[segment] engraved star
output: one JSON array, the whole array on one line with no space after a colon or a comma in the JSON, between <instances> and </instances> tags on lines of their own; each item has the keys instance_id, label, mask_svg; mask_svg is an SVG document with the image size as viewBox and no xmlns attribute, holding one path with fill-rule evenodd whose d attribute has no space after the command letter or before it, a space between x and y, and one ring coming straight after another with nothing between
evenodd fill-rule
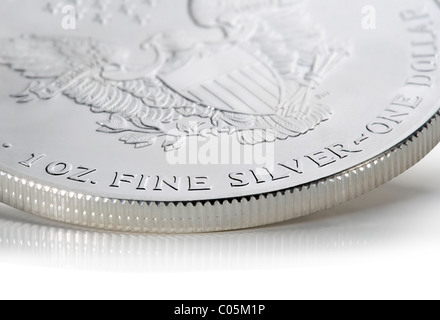
<instances>
[{"instance_id":1,"label":"engraved star","mask_svg":"<svg viewBox=\"0 0 440 320\"><path fill-rule=\"evenodd\" d=\"M151 16L149 15L145 15L143 16L138 14L138 15L135 16L134 19L138 24L143 26L147 24L151 19Z\"/></svg>"},{"instance_id":2,"label":"engraved star","mask_svg":"<svg viewBox=\"0 0 440 320\"><path fill-rule=\"evenodd\" d=\"M46 11L54 15L58 14L59 12L60 7L60 3L55 4L50 2L48 3L47 3L44 9Z\"/></svg>"},{"instance_id":3,"label":"engraved star","mask_svg":"<svg viewBox=\"0 0 440 320\"><path fill-rule=\"evenodd\" d=\"M96 14L93 20L93 21L98 23L102 25L105 25L110 21L111 17L110 15L106 14L98 14L100 13Z\"/></svg>"},{"instance_id":4,"label":"engraved star","mask_svg":"<svg viewBox=\"0 0 440 320\"><path fill-rule=\"evenodd\" d=\"M155 5L157 4L156 0L144 0L146 5L150 6L151 7L157 6Z\"/></svg>"},{"instance_id":5,"label":"engraved star","mask_svg":"<svg viewBox=\"0 0 440 320\"><path fill-rule=\"evenodd\" d=\"M108 9L110 2L107 0L97 0L95 3L95 7L96 7L101 10L106 11Z\"/></svg>"},{"instance_id":6,"label":"engraved star","mask_svg":"<svg viewBox=\"0 0 440 320\"><path fill-rule=\"evenodd\" d=\"M123 3L125 4L121 5L120 10L122 13L128 16L131 16L135 10L136 6L133 4Z\"/></svg>"}]
</instances>

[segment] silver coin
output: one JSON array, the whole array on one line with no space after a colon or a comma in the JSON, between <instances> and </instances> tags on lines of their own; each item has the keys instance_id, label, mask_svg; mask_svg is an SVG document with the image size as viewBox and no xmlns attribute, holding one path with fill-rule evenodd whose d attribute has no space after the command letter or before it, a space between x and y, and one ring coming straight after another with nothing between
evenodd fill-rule
<instances>
[{"instance_id":1,"label":"silver coin","mask_svg":"<svg viewBox=\"0 0 440 320\"><path fill-rule=\"evenodd\" d=\"M439 0L339 1L258 0L118 1L34 1L2 1L0 5L0 201L24 211L65 222L98 228L138 232L198 232L244 228L287 220L324 209L355 197L384 183L412 166L431 150L440 140L439 40L440 24Z\"/></svg>"}]
</instances>

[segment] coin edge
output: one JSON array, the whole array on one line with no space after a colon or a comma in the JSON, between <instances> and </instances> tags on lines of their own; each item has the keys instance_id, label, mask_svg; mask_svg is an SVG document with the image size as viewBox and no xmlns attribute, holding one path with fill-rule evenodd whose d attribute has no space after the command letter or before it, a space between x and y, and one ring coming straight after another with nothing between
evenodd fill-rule
<instances>
[{"instance_id":1,"label":"coin edge","mask_svg":"<svg viewBox=\"0 0 440 320\"><path fill-rule=\"evenodd\" d=\"M189 233L222 231L262 226L301 217L330 208L355 198L388 182L416 164L428 154L440 141L440 109L428 121L411 135L385 152L345 171L305 184L281 190L247 196L213 200L164 202L140 201L107 198L62 190L0 171L0 201L14 208L39 216L62 222L86 227L116 231L140 233Z\"/></svg>"}]
</instances>

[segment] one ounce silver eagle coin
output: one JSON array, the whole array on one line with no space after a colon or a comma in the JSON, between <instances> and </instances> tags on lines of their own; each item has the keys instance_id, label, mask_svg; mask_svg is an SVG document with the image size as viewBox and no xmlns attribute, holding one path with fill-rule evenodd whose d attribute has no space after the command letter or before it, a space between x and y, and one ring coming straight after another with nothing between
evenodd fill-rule
<instances>
[{"instance_id":1,"label":"one ounce silver eagle coin","mask_svg":"<svg viewBox=\"0 0 440 320\"><path fill-rule=\"evenodd\" d=\"M440 75L439 59L440 1L428 0L350 1L249 0L73 1L10 1L0 3L0 200L9 205L43 217L89 227L132 232L201 232L236 229L264 225L303 216L347 201L388 181L413 165L428 153L439 141Z\"/></svg>"}]
</instances>

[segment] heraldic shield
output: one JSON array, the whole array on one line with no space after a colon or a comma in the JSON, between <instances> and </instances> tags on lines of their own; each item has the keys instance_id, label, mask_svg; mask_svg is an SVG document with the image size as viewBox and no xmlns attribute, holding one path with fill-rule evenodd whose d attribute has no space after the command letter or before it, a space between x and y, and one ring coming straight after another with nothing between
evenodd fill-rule
<instances>
[{"instance_id":1,"label":"heraldic shield","mask_svg":"<svg viewBox=\"0 0 440 320\"><path fill-rule=\"evenodd\" d=\"M192 101L226 111L247 114L275 114L283 96L283 88L278 75L265 63L238 46L225 52L221 52L208 57L193 60L181 68L166 74L160 74L159 78L175 91Z\"/></svg>"}]
</instances>

